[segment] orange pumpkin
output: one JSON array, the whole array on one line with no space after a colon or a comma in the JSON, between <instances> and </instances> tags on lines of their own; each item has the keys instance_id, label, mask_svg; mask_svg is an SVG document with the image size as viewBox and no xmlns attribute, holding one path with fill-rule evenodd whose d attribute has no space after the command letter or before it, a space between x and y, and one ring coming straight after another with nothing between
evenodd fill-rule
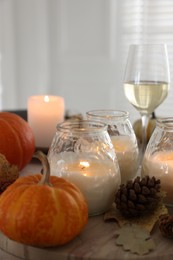
<instances>
[{"instance_id":1,"label":"orange pumpkin","mask_svg":"<svg viewBox=\"0 0 173 260\"><path fill-rule=\"evenodd\" d=\"M84 197L78 188L74 185L61 178L54 176L50 176L49 164L46 156L41 152L37 152L37 156L42 160L43 166L43 175L39 174L22 177L18 179L5 190L0 197L0 229L5 235L11 239L22 243L40 247L45 247L61 245L67 243L80 233L88 221L88 208Z\"/></svg>"},{"instance_id":2,"label":"orange pumpkin","mask_svg":"<svg viewBox=\"0 0 173 260\"><path fill-rule=\"evenodd\" d=\"M23 169L28 163L31 159L35 149L35 144L33 132L31 128L27 122L19 116L13 113L7 112L0 112L0 153L4 154L6 158L10 163L18 166L19 170Z\"/></svg>"}]
</instances>

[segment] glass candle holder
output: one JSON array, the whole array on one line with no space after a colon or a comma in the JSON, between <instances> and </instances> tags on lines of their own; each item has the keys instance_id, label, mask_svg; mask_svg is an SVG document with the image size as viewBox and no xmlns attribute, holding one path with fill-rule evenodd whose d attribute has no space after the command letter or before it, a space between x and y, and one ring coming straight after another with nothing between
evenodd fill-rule
<instances>
[{"instance_id":1,"label":"glass candle holder","mask_svg":"<svg viewBox=\"0 0 173 260\"><path fill-rule=\"evenodd\" d=\"M168 118L156 119L156 127L150 139L145 152L142 164L142 176L148 175L152 177L153 176L157 177L156 178L161 180L161 188L166 192L165 203L172 206L173 204L173 117Z\"/></svg>"},{"instance_id":2,"label":"glass candle holder","mask_svg":"<svg viewBox=\"0 0 173 260\"><path fill-rule=\"evenodd\" d=\"M119 187L121 181L120 178L120 174L118 162L105 124L88 120L83 120L79 121L66 121L57 125L56 135L54 137L48 153L48 157L50 164L51 174L64 178L77 186L84 195L88 204L89 212L89 216L100 214L108 210L113 203L115 194Z\"/></svg>"},{"instance_id":3,"label":"glass candle holder","mask_svg":"<svg viewBox=\"0 0 173 260\"><path fill-rule=\"evenodd\" d=\"M120 169L121 177L121 183L125 184L128 180L131 180L135 178L137 174L138 162L138 154L139 156L137 140L129 118L129 113L125 111L115 110L93 110L88 112L87 113L87 118L90 119L95 120L106 123L108 126L108 132L110 136L115 150L119 165Z\"/></svg>"}]
</instances>

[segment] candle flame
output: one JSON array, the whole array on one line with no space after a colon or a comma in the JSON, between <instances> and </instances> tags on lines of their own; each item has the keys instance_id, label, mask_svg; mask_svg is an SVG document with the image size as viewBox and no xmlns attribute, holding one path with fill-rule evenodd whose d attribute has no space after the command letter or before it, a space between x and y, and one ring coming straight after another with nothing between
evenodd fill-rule
<instances>
[{"instance_id":1,"label":"candle flame","mask_svg":"<svg viewBox=\"0 0 173 260\"><path fill-rule=\"evenodd\" d=\"M88 167L89 167L89 163L85 161L81 161L83 162L80 162L80 166L85 167L83 168Z\"/></svg>"},{"instance_id":2,"label":"candle flame","mask_svg":"<svg viewBox=\"0 0 173 260\"><path fill-rule=\"evenodd\" d=\"M44 96L44 102L49 102L49 96L45 95L47 96Z\"/></svg>"},{"instance_id":3,"label":"candle flame","mask_svg":"<svg viewBox=\"0 0 173 260\"><path fill-rule=\"evenodd\" d=\"M88 176L88 172L86 171L85 170L91 165L86 161L82 161L78 164L81 166L82 173L84 176Z\"/></svg>"},{"instance_id":4,"label":"candle flame","mask_svg":"<svg viewBox=\"0 0 173 260\"><path fill-rule=\"evenodd\" d=\"M155 158L161 161L172 161L173 159L173 152L165 152L167 151L164 152L156 153Z\"/></svg>"}]
</instances>

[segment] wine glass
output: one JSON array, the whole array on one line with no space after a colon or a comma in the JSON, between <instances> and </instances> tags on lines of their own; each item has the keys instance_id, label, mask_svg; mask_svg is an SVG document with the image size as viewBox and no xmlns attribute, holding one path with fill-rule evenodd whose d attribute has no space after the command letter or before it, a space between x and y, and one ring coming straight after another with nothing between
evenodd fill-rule
<instances>
[{"instance_id":1,"label":"wine glass","mask_svg":"<svg viewBox=\"0 0 173 260\"><path fill-rule=\"evenodd\" d=\"M142 122L142 139L141 154L144 154L146 148L147 142L146 136L148 123L150 116L154 111L165 99L167 97L170 83L169 62L168 63L167 46L164 44L140 44L138 45L130 45L126 68L125 72L124 83L124 89L125 95L128 100L139 112L141 116Z\"/></svg>"}]
</instances>

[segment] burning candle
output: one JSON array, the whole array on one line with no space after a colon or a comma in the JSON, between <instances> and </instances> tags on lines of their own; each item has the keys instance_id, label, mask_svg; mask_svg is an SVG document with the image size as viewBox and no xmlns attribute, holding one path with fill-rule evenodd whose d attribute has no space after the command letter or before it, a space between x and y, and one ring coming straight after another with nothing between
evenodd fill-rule
<instances>
[{"instance_id":1,"label":"burning candle","mask_svg":"<svg viewBox=\"0 0 173 260\"><path fill-rule=\"evenodd\" d=\"M113 145L115 150L119 165L121 174L121 183L125 183L124 184L129 180L132 180L137 175L138 157L138 149L136 145L132 139L128 136L118 135L120 136L112 136L111 139Z\"/></svg>"},{"instance_id":2,"label":"burning candle","mask_svg":"<svg viewBox=\"0 0 173 260\"><path fill-rule=\"evenodd\" d=\"M109 209L112 204L114 200L115 193L120 185L120 180L119 169L111 164L107 163L103 163L89 162L85 160L80 159L80 160L73 163L69 163L62 167L63 161L60 161L61 167L57 164L55 165L51 164L51 173L60 177L62 177L74 184L79 188L84 195L86 199L88 205L89 211L89 215L92 215L104 212ZM59 172L59 167L61 169Z\"/></svg>"},{"instance_id":3,"label":"burning candle","mask_svg":"<svg viewBox=\"0 0 173 260\"><path fill-rule=\"evenodd\" d=\"M40 95L42 96L33 96L29 97L28 102L28 122L30 125L33 131L35 138L36 143L36 147L45 148L49 148L56 131L56 125L64 120L64 113L65 109L64 100L62 97L56 96Z\"/></svg>"},{"instance_id":4,"label":"burning candle","mask_svg":"<svg viewBox=\"0 0 173 260\"><path fill-rule=\"evenodd\" d=\"M173 204L173 151L158 151L160 152L156 152L152 155L148 156L145 155L143 160L142 169L142 176L148 175L152 177L153 176L157 177L156 178L161 180L161 187L166 193L166 195L165 202L169 204Z\"/></svg>"},{"instance_id":5,"label":"burning candle","mask_svg":"<svg viewBox=\"0 0 173 260\"><path fill-rule=\"evenodd\" d=\"M136 137L130 121L129 118L129 113L125 111L117 110L111 110L107 109L109 110L92 110L87 112L87 117L90 119L99 121L107 124L108 128L107 129L114 147L118 161L120 169L121 177L121 183L125 185L127 181L132 179L137 175L138 157L138 149Z\"/></svg>"}]
</instances>

